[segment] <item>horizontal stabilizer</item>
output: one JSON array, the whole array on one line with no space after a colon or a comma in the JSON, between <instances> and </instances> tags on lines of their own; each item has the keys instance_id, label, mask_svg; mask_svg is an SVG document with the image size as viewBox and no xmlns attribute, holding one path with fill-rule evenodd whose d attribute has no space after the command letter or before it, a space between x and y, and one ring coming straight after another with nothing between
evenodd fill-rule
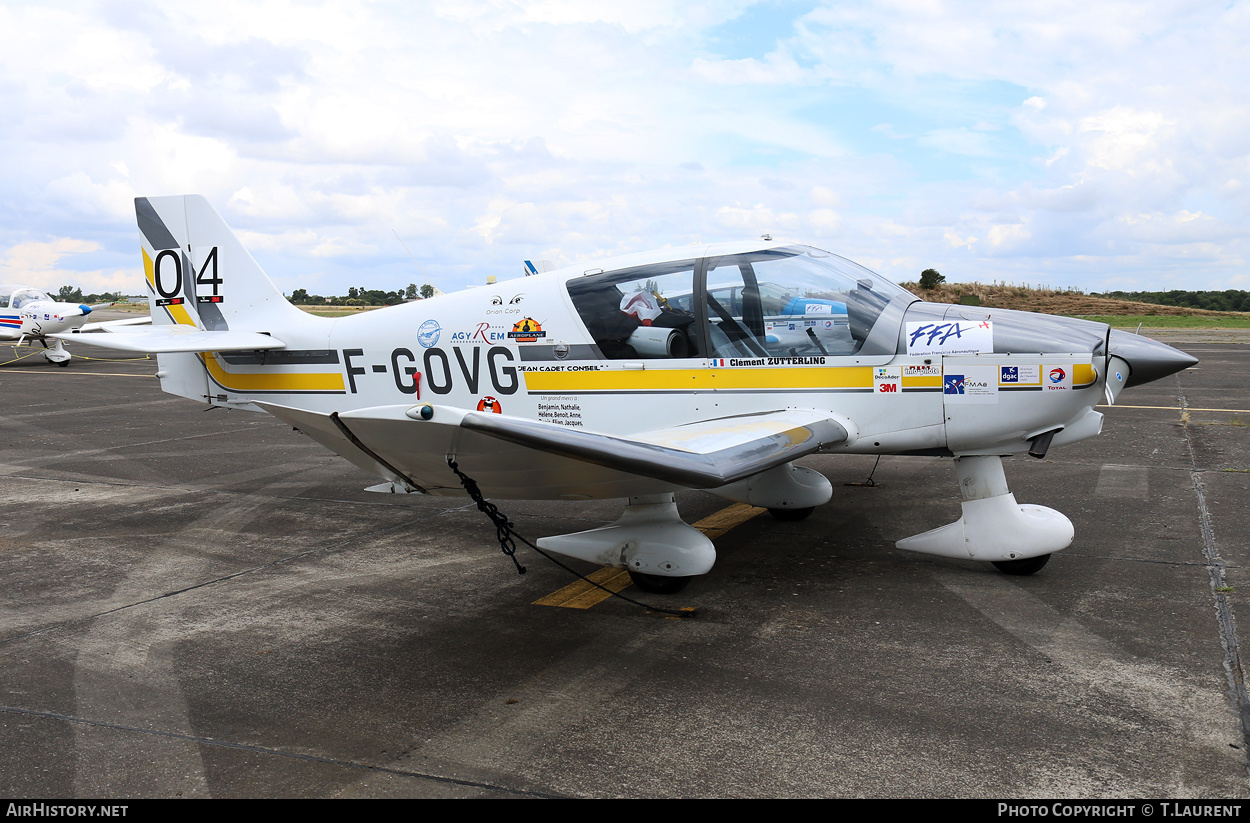
<instances>
[{"instance_id":1,"label":"horizontal stabilizer","mask_svg":"<svg viewBox=\"0 0 1250 823\"><path fill-rule=\"evenodd\" d=\"M92 345L115 350L148 353L243 351L277 349L285 348L285 343L263 333L242 331L207 331L188 326L164 326L149 328L123 326L107 329L113 333L94 335L89 339ZM83 339L77 334L61 333L48 336L66 340Z\"/></svg>"},{"instance_id":2,"label":"horizontal stabilizer","mask_svg":"<svg viewBox=\"0 0 1250 823\"><path fill-rule=\"evenodd\" d=\"M628 436L609 435L543 422L484 412L468 412L459 423L461 427L530 448L692 488L716 488L748 477L849 439L847 429L822 411L779 410L717 419Z\"/></svg>"}]
</instances>

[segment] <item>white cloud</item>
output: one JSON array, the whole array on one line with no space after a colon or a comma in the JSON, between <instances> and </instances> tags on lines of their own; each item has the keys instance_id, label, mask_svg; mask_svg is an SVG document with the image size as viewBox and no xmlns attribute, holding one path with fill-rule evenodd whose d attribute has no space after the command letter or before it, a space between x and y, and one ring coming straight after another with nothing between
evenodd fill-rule
<instances>
[{"instance_id":1,"label":"white cloud","mask_svg":"<svg viewBox=\"0 0 1250 823\"><path fill-rule=\"evenodd\" d=\"M1250 6L1210 2L1058 0L1044 7L910 0L823 3L809 11L745 0L618 3L492 0L407 5L267 0L115 7L84 2L37 5L0 5L0 210L0 247L14 248L34 238L60 237L98 243L101 258L134 254L133 195L204 193L285 282L320 275L325 292L361 284L359 272L411 282L411 262L392 238L398 231L434 278L480 282L479 272L511 272L524 255L565 259L767 231L846 244L840 251L888 268L956 259L966 279L1039 269L1096 282L1133 265L1175 279L1187 264L1195 286L1232 282L1245 255L1250 211L1250 101L1244 97Z\"/></svg>"}]
</instances>

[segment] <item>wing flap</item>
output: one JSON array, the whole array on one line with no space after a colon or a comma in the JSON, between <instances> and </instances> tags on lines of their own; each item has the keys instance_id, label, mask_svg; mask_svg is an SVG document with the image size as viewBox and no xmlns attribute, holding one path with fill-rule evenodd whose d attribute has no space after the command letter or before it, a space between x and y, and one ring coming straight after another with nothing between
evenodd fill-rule
<instances>
[{"instance_id":1,"label":"wing flap","mask_svg":"<svg viewBox=\"0 0 1250 823\"><path fill-rule=\"evenodd\" d=\"M714 488L729 484L849 439L847 429L823 411L780 410L717 419L628 436L609 435L538 421L484 412L466 412L459 426L498 439L566 457L692 488Z\"/></svg>"},{"instance_id":2,"label":"wing flap","mask_svg":"<svg viewBox=\"0 0 1250 823\"><path fill-rule=\"evenodd\" d=\"M147 328L139 328L132 326L121 326L108 329L109 334L93 334L89 340L91 345L114 350L150 353L245 351L279 349L285 348L286 344L266 334L257 332L225 330L209 331L187 326L172 325ZM59 333L47 336L65 340L84 340L78 333Z\"/></svg>"}]
</instances>

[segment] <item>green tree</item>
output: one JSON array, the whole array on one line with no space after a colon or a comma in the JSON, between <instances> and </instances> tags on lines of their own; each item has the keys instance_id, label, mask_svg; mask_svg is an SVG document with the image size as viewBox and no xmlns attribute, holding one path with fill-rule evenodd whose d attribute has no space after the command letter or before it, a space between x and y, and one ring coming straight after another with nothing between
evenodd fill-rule
<instances>
[{"instance_id":1,"label":"green tree","mask_svg":"<svg viewBox=\"0 0 1250 823\"><path fill-rule=\"evenodd\" d=\"M66 285L59 288L57 295L57 300L61 302L73 302L82 303L84 299L80 288L70 285Z\"/></svg>"},{"instance_id":2,"label":"green tree","mask_svg":"<svg viewBox=\"0 0 1250 823\"><path fill-rule=\"evenodd\" d=\"M420 291L421 297L427 299L433 297L435 293L433 286L427 283L421 286Z\"/></svg>"},{"instance_id":3,"label":"green tree","mask_svg":"<svg viewBox=\"0 0 1250 823\"><path fill-rule=\"evenodd\" d=\"M418 295L418 287L414 284L410 283L407 287L404 293L406 299L415 299Z\"/></svg>"},{"instance_id":4,"label":"green tree","mask_svg":"<svg viewBox=\"0 0 1250 823\"><path fill-rule=\"evenodd\" d=\"M291 302L299 304L308 302L308 294L306 289L295 289L292 293L291 298Z\"/></svg>"},{"instance_id":5,"label":"green tree","mask_svg":"<svg viewBox=\"0 0 1250 823\"><path fill-rule=\"evenodd\" d=\"M925 270L920 274L919 284L923 289L930 290L945 282L946 278L934 269L930 268Z\"/></svg>"}]
</instances>

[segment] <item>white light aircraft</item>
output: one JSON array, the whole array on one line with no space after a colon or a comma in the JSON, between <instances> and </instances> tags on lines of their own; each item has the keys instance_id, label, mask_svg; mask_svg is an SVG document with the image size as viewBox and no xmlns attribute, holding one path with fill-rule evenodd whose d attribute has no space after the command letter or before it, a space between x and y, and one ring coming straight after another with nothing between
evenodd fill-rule
<instances>
[{"instance_id":1,"label":"white light aircraft","mask_svg":"<svg viewBox=\"0 0 1250 823\"><path fill-rule=\"evenodd\" d=\"M71 356L60 339L55 339L53 348L47 348L47 340L63 333L95 330L105 324L87 324L87 317L94 309L110 307L113 303L90 305L57 301L38 288L19 285L0 285L0 340L13 341L15 346L21 345L27 340L37 340L45 346L44 357L50 362L63 367L68 366ZM146 318L137 322L148 322Z\"/></svg>"},{"instance_id":2,"label":"white light aircraft","mask_svg":"<svg viewBox=\"0 0 1250 823\"><path fill-rule=\"evenodd\" d=\"M539 539L540 548L628 570L643 589L668 592L711 569L716 555L710 540L678 517L673 492L699 488L797 521L831 498L830 480L794 461L814 453L953 456L962 496L962 517L947 525L897 542L905 550L993 563L1008 574L1031 574L1074 539L1072 522L1054 509L1017 503L1006 482L1001 456L1047 450L1097 435L1103 422L1094 405L1114 401L1122 389L1170 375L1198 361L1171 347L1094 322L1006 310L928 303L850 260L807 246L770 240L677 248L582 264L350 317L311 317L286 301L204 197L178 196L135 200L154 327L116 329L92 342L124 350L157 353L163 390L216 406L267 411L387 482L374 489L440 495L465 494L447 462L452 457L488 497L526 499L627 498L623 517L607 527Z\"/></svg>"}]
</instances>

